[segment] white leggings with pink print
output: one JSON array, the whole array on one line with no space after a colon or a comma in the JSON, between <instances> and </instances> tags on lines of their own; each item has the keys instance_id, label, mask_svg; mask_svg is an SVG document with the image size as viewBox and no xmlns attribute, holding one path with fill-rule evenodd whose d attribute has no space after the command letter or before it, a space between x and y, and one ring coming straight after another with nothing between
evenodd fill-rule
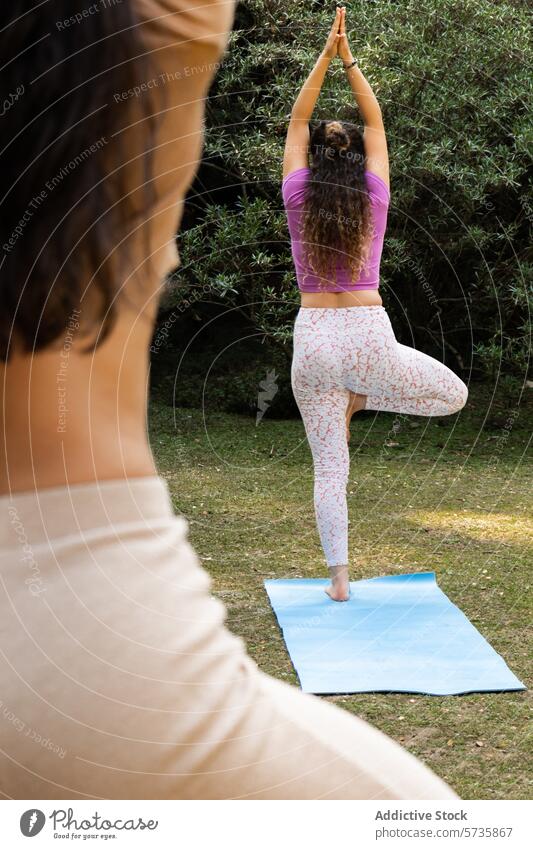
<instances>
[{"instance_id":1,"label":"white leggings with pink print","mask_svg":"<svg viewBox=\"0 0 533 849\"><path fill-rule=\"evenodd\" d=\"M320 539L328 566L348 565L348 517L346 492L349 470L349 453L346 438L346 411L350 391L367 396L366 409L429 416L440 416L455 413L465 405L468 394L467 386L446 366L430 356L397 342L388 314L383 306L357 306L348 308L300 308L294 326L294 350L291 374L293 392L302 417L313 458L314 470L314 504Z\"/></svg>"}]
</instances>

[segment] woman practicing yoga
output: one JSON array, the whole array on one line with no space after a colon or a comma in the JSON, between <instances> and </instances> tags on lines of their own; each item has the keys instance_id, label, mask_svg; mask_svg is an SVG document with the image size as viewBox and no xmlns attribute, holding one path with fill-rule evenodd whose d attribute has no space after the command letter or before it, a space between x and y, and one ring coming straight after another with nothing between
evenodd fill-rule
<instances>
[{"instance_id":1,"label":"woman practicing yoga","mask_svg":"<svg viewBox=\"0 0 533 849\"><path fill-rule=\"evenodd\" d=\"M467 386L445 365L423 353L398 342L378 292L380 263L390 197L387 143L380 106L370 86L353 58L345 31L345 8L339 8L325 46L292 107L284 157L282 189L302 306L295 321L292 385L313 456L315 513L322 546L331 575L331 584L326 591L335 602L349 599L347 484L349 469L349 426L352 415L362 408L428 416L453 414L466 404ZM309 123L329 65L337 55L342 61L365 127L363 133L353 124L338 120L322 121L310 132Z\"/></svg>"}]
</instances>

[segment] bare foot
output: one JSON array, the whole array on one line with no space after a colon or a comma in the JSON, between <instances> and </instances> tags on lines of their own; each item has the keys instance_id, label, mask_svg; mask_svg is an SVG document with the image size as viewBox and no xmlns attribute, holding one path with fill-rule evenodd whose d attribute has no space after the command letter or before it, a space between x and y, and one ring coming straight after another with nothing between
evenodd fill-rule
<instances>
[{"instance_id":1,"label":"bare foot","mask_svg":"<svg viewBox=\"0 0 533 849\"><path fill-rule=\"evenodd\" d=\"M348 566L341 566L330 567L331 583L325 590L326 594L334 601L347 601L350 596L349 575Z\"/></svg>"},{"instance_id":2,"label":"bare foot","mask_svg":"<svg viewBox=\"0 0 533 849\"><path fill-rule=\"evenodd\" d=\"M350 396L346 411L346 438L348 443L350 440L350 425L353 415L357 412L365 408L367 396L365 395L354 393L350 391Z\"/></svg>"}]
</instances>

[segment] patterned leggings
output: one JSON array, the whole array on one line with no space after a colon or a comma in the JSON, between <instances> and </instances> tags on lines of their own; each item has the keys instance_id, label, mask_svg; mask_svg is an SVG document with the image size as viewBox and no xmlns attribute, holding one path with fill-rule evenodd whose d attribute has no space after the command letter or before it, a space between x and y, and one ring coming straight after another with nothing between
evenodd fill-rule
<instances>
[{"instance_id":1,"label":"patterned leggings","mask_svg":"<svg viewBox=\"0 0 533 849\"><path fill-rule=\"evenodd\" d=\"M383 306L358 306L347 308L300 308L294 326L294 350L291 374L293 392L302 417L313 458L314 470L314 504L320 539L328 566L348 564L348 518L346 491L349 469L349 457L345 425L349 391L367 396L366 409L429 416L440 416L455 413L466 404L468 388L448 367L429 356L397 341L388 315Z\"/></svg>"}]
</instances>

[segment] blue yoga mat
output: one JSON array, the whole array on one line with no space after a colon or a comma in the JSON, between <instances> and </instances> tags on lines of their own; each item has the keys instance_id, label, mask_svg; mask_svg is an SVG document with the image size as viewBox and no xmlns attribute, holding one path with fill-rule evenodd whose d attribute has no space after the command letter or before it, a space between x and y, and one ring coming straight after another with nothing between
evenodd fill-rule
<instances>
[{"instance_id":1,"label":"blue yoga mat","mask_svg":"<svg viewBox=\"0 0 533 849\"><path fill-rule=\"evenodd\" d=\"M477 692L522 690L526 688L466 617L440 589L432 572L380 577L351 583L351 596L348 602L334 602L323 592L329 581L316 579L268 580L264 583L303 691L316 694L342 694L366 692L395 692L447 695Z\"/></svg>"}]
</instances>

